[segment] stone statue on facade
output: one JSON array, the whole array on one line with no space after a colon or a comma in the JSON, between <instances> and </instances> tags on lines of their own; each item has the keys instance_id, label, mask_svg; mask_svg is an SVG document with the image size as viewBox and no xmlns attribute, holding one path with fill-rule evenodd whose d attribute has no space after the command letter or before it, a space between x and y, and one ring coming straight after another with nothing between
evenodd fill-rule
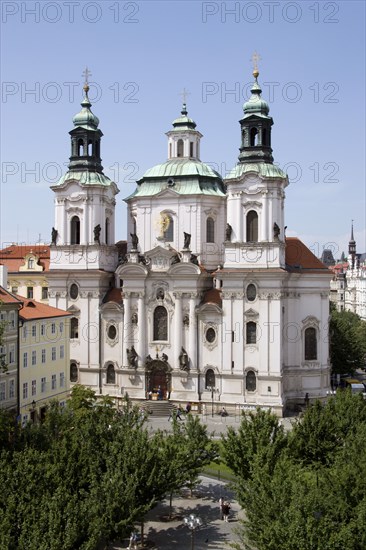
<instances>
[{"instance_id":1,"label":"stone statue on facade","mask_svg":"<svg viewBox=\"0 0 366 550\"><path fill-rule=\"evenodd\" d=\"M51 243L52 245L56 245L57 244L58 230L53 227L52 226L51 239Z\"/></svg>"},{"instance_id":2,"label":"stone statue on facade","mask_svg":"<svg viewBox=\"0 0 366 550\"><path fill-rule=\"evenodd\" d=\"M95 243L100 244L100 240L101 228L100 224L97 224L94 228L94 242L97 242Z\"/></svg>"},{"instance_id":3,"label":"stone statue on facade","mask_svg":"<svg viewBox=\"0 0 366 550\"><path fill-rule=\"evenodd\" d=\"M163 353L162 354L161 358L163 362L168 362L168 358L167 354Z\"/></svg>"},{"instance_id":4,"label":"stone statue on facade","mask_svg":"<svg viewBox=\"0 0 366 550\"><path fill-rule=\"evenodd\" d=\"M231 242L232 230L232 226L228 223L227 222L226 227L225 240L229 242Z\"/></svg>"},{"instance_id":5,"label":"stone statue on facade","mask_svg":"<svg viewBox=\"0 0 366 550\"><path fill-rule=\"evenodd\" d=\"M184 232L184 249L189 249L191 240L191 234Z\"/></svg>"},{"instance_id":6,"label":"stone statue on facade","mask_svg":"<svg viewBox=\"0 0 366 550\"><path fill-rule=\"evenodd\" d=\"M137 362L138 355L133 345L130 350L127 347L127 357L128 363L130 367L137 368L138 365Z\"/></svg>"},{"instance_id":7,"label":"stone statue on facade","mask_svg":"<svg viewBox=\"0 0 366 550\"><path fill-rule=\"evenodd\" d=\"M146 357L145 362L145 364L147 367L150 366L153 360L150 354L149 353Z\"/></svg>"},{"instance_id":8,"label":"stone statue on facade","mask_svg":"<svg viewBox=\"0 0 366 550\"><path fill-rule=\"evenodd\" d=\"M188 372L189 370L189 360L188 355L185 349L182 346L181 352L179 356L179 366L180 370Z\"/></svg>"},{"instance_id":9,"label":"stone statue on facade","mask_svg":"<svg viewBox=\"0 0 366 550\"><path fill-rule=\"evenodd\" d=\"M198 260L198 256L194 254L191 253L190 258L190 262L198 266L199 264Z\"/></svg>"},{"instance_id":10,"label":"stone statue on facade","mask_svg":"<svg viewBox=\"0 0 366 550\"><path fill-rule=\"evenodd\" d=\"M135 250L137 250L139 241L138 237L136 233L130 233L132 245L132 249Z\"/></svg>"},{"instance_id":11,"label":"stone statue on facade","mask_svg":"<svg viewBox=\"0 0 366 550\"><path fill-rule=\"evenodd\" d=\"M280 229L277 223L275 222L274 221L273 228L273 234L275 239L278 239L280 234Z\"/></svg>"}]
</instances>

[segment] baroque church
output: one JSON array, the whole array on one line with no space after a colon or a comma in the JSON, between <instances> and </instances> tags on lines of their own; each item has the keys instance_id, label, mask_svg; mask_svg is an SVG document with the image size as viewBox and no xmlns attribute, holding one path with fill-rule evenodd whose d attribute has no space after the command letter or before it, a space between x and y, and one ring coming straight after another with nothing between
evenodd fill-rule
<instances>
[{"instance_id":1,"label":"baroque church","mask_svg":"<svg viewBox=\"0 0 366 550\"><path fill-rule=\"evenodd\" d=\"M324 397L330 388L330 369L328 349L329 289L330 272L299 239L285 236L285 190L289 182L287 175L273 163L271 142L272 120L267 102L262 99L257 70L253 70L254 82L240 122L240 144L238 162L225 179L200 159L201 134L188 114L185 104L167 134L167 160L147 170L131 195L124 199L127 205L127 243L115 243L115 216L117 185L102 172L100 121L92 111L86 82L82 110L72 119L70 169L52 189L55 196L55 225L53 229L49 277L50 305L70 312L70 384L80 383L94 389L98 395L108 395L121 399L127 394L132 400L169 399L175 403L192 402L201 410L206 406L249 409L259 406L271 409L279 415L309 399Z\"/></svg>"}]
</instances>

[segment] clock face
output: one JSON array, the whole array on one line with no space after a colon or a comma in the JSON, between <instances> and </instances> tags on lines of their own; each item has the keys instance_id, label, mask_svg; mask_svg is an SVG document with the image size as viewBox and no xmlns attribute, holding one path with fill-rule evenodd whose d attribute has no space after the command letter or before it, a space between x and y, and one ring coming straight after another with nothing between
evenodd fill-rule
<instances>
[{"instance_id":1,"label":"clock face","mask_svg":"<svg viewBox=\"0 0 366 550\"><path fill-rule=\"evenodd\" d=\"M70 298L75 300L76 299L77 299L79 293L79 289L77 284L73 283L70 287L69 292Z\"/></svg>"}]
</instances>

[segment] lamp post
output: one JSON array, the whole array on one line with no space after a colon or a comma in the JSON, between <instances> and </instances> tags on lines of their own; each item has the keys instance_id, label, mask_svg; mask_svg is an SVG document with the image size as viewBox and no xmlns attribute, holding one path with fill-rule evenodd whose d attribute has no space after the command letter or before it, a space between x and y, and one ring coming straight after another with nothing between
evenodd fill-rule
<instances>
[{"instance_id":1,"label":"lamp post","mask_svg":"<svg viewBox=\"0 0 366 550\"><path fill-rule=\"evenodd\" d=\"M194 539L195 531L200 528L201 524L202 526L202 521L200 517L199 517L194 514L190 514L189 516L184 517L183 522L184 520L184 525L188 527L191 531L191 550L194 550Z\"/></svg>"}]
</instances>

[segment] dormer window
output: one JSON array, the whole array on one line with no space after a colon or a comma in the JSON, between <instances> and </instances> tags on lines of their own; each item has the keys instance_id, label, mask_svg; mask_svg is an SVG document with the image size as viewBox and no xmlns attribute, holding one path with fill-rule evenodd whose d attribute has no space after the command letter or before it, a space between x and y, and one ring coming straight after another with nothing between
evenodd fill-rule
<instances>
[{"instance_id":1,"label":"dormer window","mask_svg":"<svg viewBox=\"0 0 366 550\"><path fill-rule=\"evenodd\" d=\"M28 261L28 269L34 269L34 258L29 258Z\"/></svg>"}]
</instances>

